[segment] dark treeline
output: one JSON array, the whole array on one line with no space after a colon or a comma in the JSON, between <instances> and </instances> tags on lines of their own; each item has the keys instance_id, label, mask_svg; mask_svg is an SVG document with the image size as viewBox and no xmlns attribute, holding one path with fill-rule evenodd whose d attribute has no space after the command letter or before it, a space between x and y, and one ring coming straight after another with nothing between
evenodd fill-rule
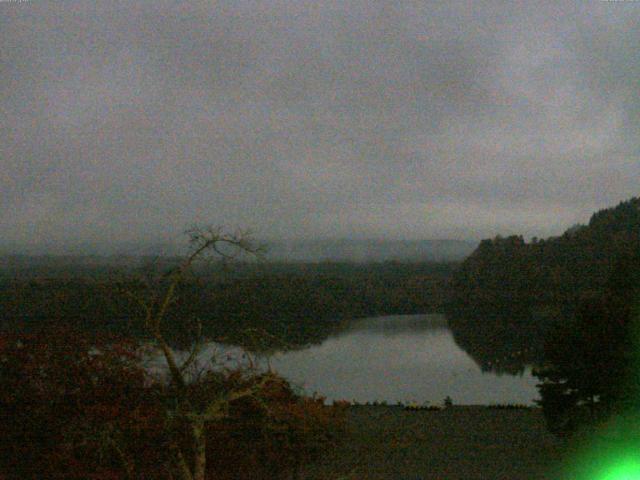
<instances>
[{"instance_id":1,"label":"dark treeline","mask_svg":"<svg viewBox=\"0 0 640 480\"><path fill-rule=\"evenodd\" d=\"M254 341L272 338L268 345L294 348L321 341L341 326L341 320L371 315L424 313L442 311L446 295L446 286L456 265L452 263L409 263L389 262L365 264L327 262L312 264L247 262L228 265L217 263L201 266L191 278L182 284L165 324L169 331L186 321L192 325L191 333L176 327L173 340L180 343L188 342L198 323L203 326L202 334L208 337L251 346ZM74 270L73 262L14 262L12 268L5 268L0 285L0 324L5 328L38 328L51 322L77 325L95 332L107 329L121 332L142 333L139 318L143 313L126 292L144 293L142 279L152 271L161 272L176 264L176 259L157 259L145 266L111 265L82 265ZM255 328L269 335L255 335Z\"/></svg>"},{"instance_id":2,"label":"dark treeline","mask_svg":"<svg viewBox=\"0 0 640 480\"><path fill-rule=\"evenodd\" d=\"M621 412L640 412L640 348L640 250L633 254L619 258L603 292L583 297L573 315L551 329L546 339L544 350L544 362L532 372L542 381L539 387L541 402L551 432L563 435L571 433L581 426L602 420Z\"/></svg>"},{"instance_id":3,"label":"dark treeline","mask_svg":"<svg viewBox=\"0 0 640 480\"><path fill-rule=\"evenodd\" d=\"M640 198L634 198L593 214L588 225L577 225L569 229L561 236L543 240L533 239L528 244L521 236L501 237L482 241L474 253L465 260L453 277L451 296L446 308L450 326L456 340L483 368L512 372L521 371L526 364L543 362L545 341L552 330L574 318L587 300L605 295L616 270L636 256L640 249Z\"/></svg>"}]
</instances>

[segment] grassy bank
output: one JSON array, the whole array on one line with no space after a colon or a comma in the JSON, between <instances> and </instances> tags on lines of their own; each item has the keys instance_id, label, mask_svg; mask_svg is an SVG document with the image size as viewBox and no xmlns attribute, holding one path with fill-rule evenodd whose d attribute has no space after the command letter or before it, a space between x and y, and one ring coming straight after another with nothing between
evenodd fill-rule
<instances>
[{"instance_id":1,"label":"grassy bank","mask_svg":"<svg viewBox=\"0 0 640 480\"><path fill-rule=\"evenodd\" d=\"M453 480L457 479L474 480L531 480L554 478L565 447L561 441L547 432L541 410L534 408L507 410L476 406L456 406L440 411L408 411L396 406L352 406L347 411L346 423L347 431L335 449L313 465L306 467L301 478L312 480L328 479L359 480Z\"/></svg>"}]
</instances>

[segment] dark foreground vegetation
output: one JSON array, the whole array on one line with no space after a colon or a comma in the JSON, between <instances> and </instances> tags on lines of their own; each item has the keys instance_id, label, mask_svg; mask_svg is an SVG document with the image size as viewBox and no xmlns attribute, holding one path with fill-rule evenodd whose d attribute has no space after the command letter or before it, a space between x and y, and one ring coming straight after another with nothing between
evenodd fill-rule
<instances>
[{"instance_id":1,"label":"dark foreground vegetation","mask_svg":"<svg viewBox=\"0 0 640 480\"><path fill-rule=\"evenodd\" d=\"M289 478L304 463L314 458L334 442L340 432L343 408L324 406L322 398L305 398L294 394L287 382L274 374L238 368L205 373L184 387L153 377L145 368L139 345L129 339L102 336L90 338L83 332L66 328L52 328L48 333L4 335L0 341L0 478L9 480L48 479L108 480L113 479L224 479ZM206 474L197 477L197 467L189 470L199 457L190 436L197 416L203 417L203 445L206 461Z\"/></svg>"}]
</instances>

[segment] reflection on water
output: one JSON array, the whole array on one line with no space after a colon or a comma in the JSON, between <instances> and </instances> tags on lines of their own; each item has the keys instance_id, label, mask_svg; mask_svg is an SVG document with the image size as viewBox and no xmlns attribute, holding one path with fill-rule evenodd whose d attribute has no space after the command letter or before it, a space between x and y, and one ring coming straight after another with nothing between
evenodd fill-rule
<instances>
[{"instance_id":1,"label":"reflection on water","mask_svg":"<svg viewBox=\"0 0 640 480\"><path fill-rule=\"evenodd\" d=\"M338 336L342 336L356 332L361 332L376 333L388 336L392 336L404 334L427 333L434 333L440 330L449 330L446 318L442 315L397 315L395 316L389 316L365 318L351 321L347 326L344 331L339 332Z\"/></svg>"},{"instance_id":2,"label":"reflection on water","mask_svg":"<svg viewBox=\"0 0 640 480\"><path fill-rule=\"evenodd\" d=\"M314 393L326 397L328 401L341 399L360 402L384 401L391 404L397 402L440 403L449 395L455 404L487 404L506 403L533 404L533 400L539 398L536 386L537 380L532 376L530 368L523 367L519 375L502 374L480 369L479 365L457 345L443 315L403 315L362 319L351 322L319 344L304 349L277 353L268 357L246 357L241 349L216 343L209 343L199 356L204 366L213 357L216 365L232 368L253 361L266 366L267 361L273 369L310 395ZM148 366L153 370L166 368L162 357L156 356ZM184 351L180 356L186 358Z\"/></svg>"},{"instance_id":3,"label":"reflection on water","mask_svg":"<svg viewBox=\"0 0 640 480\"><path fill-rule=\"evenodd\" d=\"M448 395L458 404L523 403L530 404L537 397L536 380L527 368L521 376L483 373L476 363L455 344L444 315L412 315L369 318L356 321L337 334L328 338L321 344L302 350L275 354L270 358L271 367L310 394L316 392L329 400L338 399L355 400L359 402L374 401L386 401L390 403L410 401L440 403Z\"/></svg>"}]
</instances>

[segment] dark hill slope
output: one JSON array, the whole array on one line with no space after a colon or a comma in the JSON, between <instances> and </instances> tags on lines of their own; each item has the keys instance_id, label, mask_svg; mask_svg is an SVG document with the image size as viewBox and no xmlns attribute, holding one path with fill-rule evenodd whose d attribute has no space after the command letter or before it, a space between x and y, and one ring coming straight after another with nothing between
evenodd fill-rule
<instances>
[{"instance_id":1,"label":"dark hill slope","mask_svg":"<svg viewBox=\"0 0 640 480\"><path fill-rule=\"evenodd\" d=\"M588 225L571 227L562 236L526 243L521 236L497 237L492 240L483 240L478 247L461 265L453 277L451 296L446 308L451 328L457 341L485 368L493 368L518 371L526 363L536 362L541 359L543 342L548 331L564 319L569 317L584 298L602 293L615 269L640 251L640 198L633 198L612 208L602 210L592 215Z\"/></svg>"}]
</instances>

